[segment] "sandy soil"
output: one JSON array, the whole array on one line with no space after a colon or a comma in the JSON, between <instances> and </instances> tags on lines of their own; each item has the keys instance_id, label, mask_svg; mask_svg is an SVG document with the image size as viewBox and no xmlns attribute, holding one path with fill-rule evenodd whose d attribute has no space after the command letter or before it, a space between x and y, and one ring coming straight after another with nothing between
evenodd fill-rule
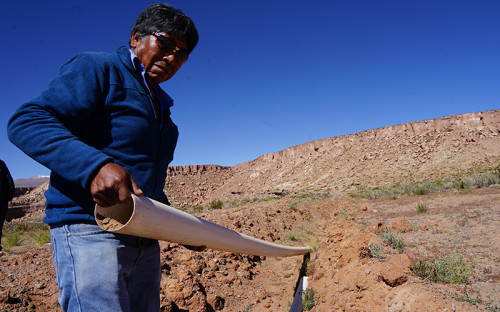
<instances>
[{"instance_id":1,"label":"sandy soil","mask_svg":"<svg viewBox=\"0 0 500 312\"><path fill-rule=\"evenodd\" d=\"M162 311L289 311L301 268L305 269L315 301L311 311L491 311L500 306L500 188L488 187L467 192L449 191L417 196L401 196L396 199L382 198L374 200L350 197L346 194L322 200L307 200L285 198L195 214L198 216L245 234L281 244L298 246L311 245L317 249L304 264L304 257L275 258L240 255L211 250L195 252L173 243L162 242L162 286L161 295ZM18 245L8 253L0 253L0 311L58 311L57 293L51 259L50 245L37 248ZM408 268L416 261L425 257L439 257L448 254L461 254L466 260L476 263L467 284L443 284L420 279ZM383 243L374 231L384 227L403 230L400 236L405 244L401 250L394 249ZM381 258L374 258L369 246L381 243ZM416 208L419 203L428 206L428 212L419 213ZM38 218L41 211L23 218Z\"/></svg>"}]
</instances>

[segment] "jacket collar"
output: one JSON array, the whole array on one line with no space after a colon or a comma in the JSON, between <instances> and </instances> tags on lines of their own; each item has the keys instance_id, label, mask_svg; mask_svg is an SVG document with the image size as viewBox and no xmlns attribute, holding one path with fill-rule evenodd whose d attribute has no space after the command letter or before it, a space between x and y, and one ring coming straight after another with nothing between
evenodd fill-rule
<instances>
[{"instance_id":1,"label":"jacket collar","mask_svg":"<svg viewBox=\"0 0 500 312\"><path fill-rule=\"evenodd\" d=\"M124 46L121 46L121 47L117 49L116 53L123 64L130 70L134 71L134 67L135 68L131 61L129 48Z\"/></svg>"}]
</instances>

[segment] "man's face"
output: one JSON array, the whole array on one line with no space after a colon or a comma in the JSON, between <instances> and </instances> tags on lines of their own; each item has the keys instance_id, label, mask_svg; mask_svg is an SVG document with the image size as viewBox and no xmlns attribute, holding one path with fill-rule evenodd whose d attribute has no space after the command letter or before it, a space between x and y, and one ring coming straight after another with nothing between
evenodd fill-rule
<instances>
[{"instance_id":1,"label":"man's face","mask_svg":"<svg viewBox=\"0 0 500 312\"><path fill-rule=\"evenodd\" d=\"M130 44L132 50L144 66L146 71L146 81L150 84L157 85L173 77L186 60L179 56L179 54L164 45L165 38L173 43L176 50L187 50L187 45L184 37L179 38L163 33L158 33L155 35L149 35L141 39L135 32L132 36Z\"/></svg>"}]
</instances>

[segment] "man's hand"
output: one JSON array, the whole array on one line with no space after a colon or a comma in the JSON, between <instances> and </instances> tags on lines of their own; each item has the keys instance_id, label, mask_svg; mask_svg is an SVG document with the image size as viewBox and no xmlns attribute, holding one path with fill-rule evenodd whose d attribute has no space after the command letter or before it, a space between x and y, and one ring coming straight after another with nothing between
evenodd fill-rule
<instances>
[{"instance_id":1,"label":"man's hand","mask_svg":"<svg viewBox=\"0 0 500 312\"><path fill-rule=\"evenodd\" d=\"M99 206L106 207L131 200L131 192L137 196L142 196L143 192L138 185L130 173L122 167L114 163L108 163L101 168L92 182L90 188L94 200Z\"/></svg>"}]
</instances>

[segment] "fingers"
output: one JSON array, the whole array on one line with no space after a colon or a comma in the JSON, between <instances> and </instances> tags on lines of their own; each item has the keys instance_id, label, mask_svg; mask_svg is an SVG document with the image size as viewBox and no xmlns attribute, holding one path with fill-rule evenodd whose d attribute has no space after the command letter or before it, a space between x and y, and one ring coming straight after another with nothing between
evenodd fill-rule
<instances>
[{"instance_id":1,"label":"fingers","mask_svg":"<svg viewBox=\"0 0 500 312\"><path fill-rule=\"evenodd\" d=\"M129 176L131 182L132 192L137 196L143 196L143 194L144 194L142 190L137 183L130 173Z\"/></svg>"},{"instance_id":2,"label":"fingers","mask_svg":"<svg viewBox=\"0 0 500 312\"><path fill-rule=\"evenodd\" d=\"M103 207L108 207L113 205L120 201L119 200L117 193L113 192L100 191L102 192L97 192L93 194L93 198L95 202L99 205Z\"/></svg>"},{"instance_id":3,"label":"fingers","mask_svg":"<svg viewBox=\"0 0 500 312\"><path fill-rule=\"evenodd\" d=\"M119 165L112 163L108 163L101 168L94 179L91 184L91 193L95 202L102 207L108 207L113 205L131 200L131 192L138 196L142 196L144 194L129 172Z\"/></svg>"},{"instance_id":4,"label":"fingers","mask_svg":"<svg viewBox=\"0 0 500 312\"><path fill-rule=\"evenodd\" d=\"M114 203L124 203L124 202L132 200L131 198L130 191L129 187L125 184L121 184L118 189L117 191L118 197L117 201Z\"/></svg>"}]
</instances>

